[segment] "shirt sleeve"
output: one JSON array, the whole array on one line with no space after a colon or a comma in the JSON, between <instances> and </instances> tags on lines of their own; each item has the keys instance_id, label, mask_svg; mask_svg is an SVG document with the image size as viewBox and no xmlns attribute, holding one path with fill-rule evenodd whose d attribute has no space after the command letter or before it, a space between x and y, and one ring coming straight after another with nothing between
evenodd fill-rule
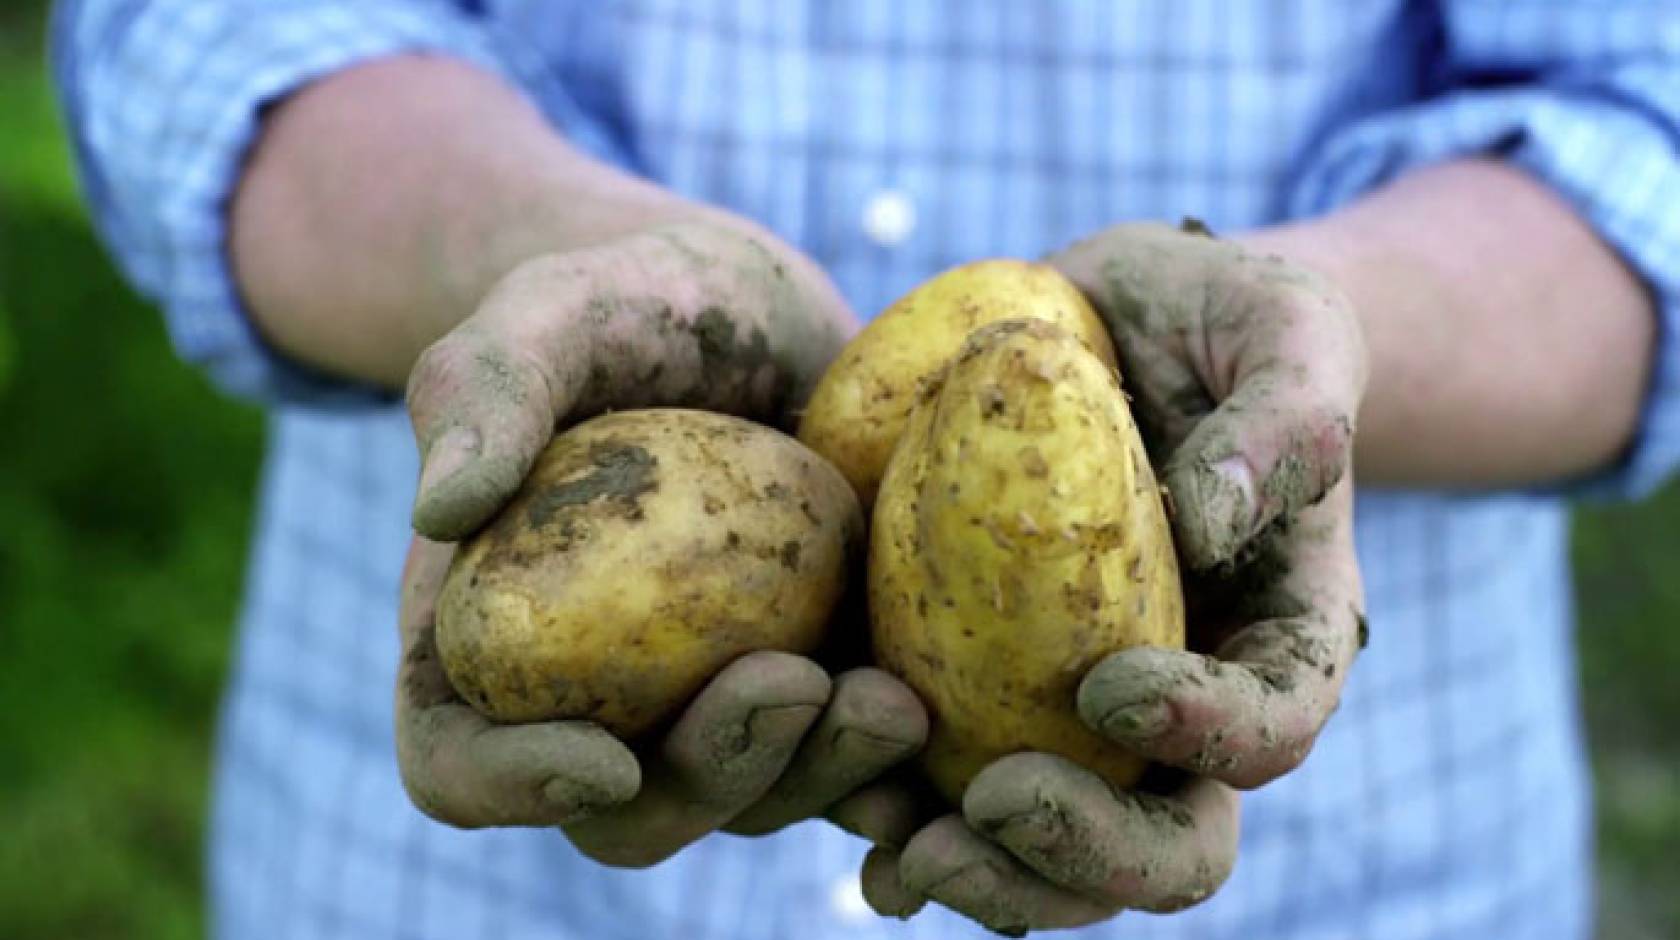
<instances>
[{"instance_id":1,"label":"shirt sleeve","mask_svg":"<svg viewBox=\"0 0 1680 940\"><path fill-rule=\"evenodd\" d=\"M98 230L131 282L164 310L174 344L181 356L206 368L221 387L260 400L339 404L369 401L374 391L325 378L269 350L257 335L239 297L227 258L225 209L265 106L314 79L371 58L407 51L456 56L502 75L510 76L510 60L477 20L444 3L413 0L74 0L57 5L51 27L53 71L84 190Z\"/></svg>"},{"instance_id":2,"label":"shirt sleeve","mask_svg":"<svg viewBox=\"0 0 1680 940\"><path fill-rule=\"evenodd\" d=\"M1442 78L1440 90L1418 104L1361 115L1339 126L1314 150L1292 190L1289 211L1299 217L1323 212L1420 165L1469 154L1498 154L1557 190L1647 284L1659 313L1658 346L1646 402L1634 442L1616 466L1564 489L1571 494L1618 497L1643 495L1660 485L1680 463L1680 166L1680 6L1656 0L1605 0L1595 3L1553 3L1516 0L1445 0L1441 5L1441 62L1431 64ZM1583 329L1591 329L1592 310L1583 310Z\"/></svg>"}]
</instances>

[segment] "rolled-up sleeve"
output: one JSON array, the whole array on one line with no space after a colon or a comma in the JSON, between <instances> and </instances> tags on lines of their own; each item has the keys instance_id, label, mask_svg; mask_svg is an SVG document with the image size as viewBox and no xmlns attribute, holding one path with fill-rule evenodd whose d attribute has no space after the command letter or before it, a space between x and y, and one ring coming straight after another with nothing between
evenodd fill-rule
<instances>
[{"instance_id":1,"label":"rolled-up sleeve","mask_svg":"<svg viewBox=\"0 0 1680 940\"><path fill-rule=\"evenodd\" d=\"M1419 104L1360 116L1329 133L1307 162L1291 193L1290 214L1302 216L1324 212L1413 168L1457 156L1496 153L1559 191L1646 283L1658 307L1659 338L1646 405L1632 446L1616 466L1568 491L1585 495L1638 496L1658 486L1680 465L1680 5L1656 0L1607 0L1595 3L1554 3L1519 0L1450 0L1441 4L1444 49L1443 90ZM1582 310L1582 330L1591 330L1593 310Z\"/></svg>"},{"instance_id":2,"label":"rolled-up sleeve","mask_svg":"<svg viewBox=\"0 0 1680 940\"><path fill-rule=\"evenodd\" d=\"M219 0L82 0L58 4L50 27L54 77L73 143L82 184L98 230L132 283L165 311L175 347L184 358L200 364L228 391L261 399L325 403L367 400L368 391L324 379L266 349L243 308L228 262L226 207L265 106L314 79L368 59L409 51L454 55L506 76L511 68L501 50L475 19L444 3L421 0Z\"/></svg>"}]
</instances>

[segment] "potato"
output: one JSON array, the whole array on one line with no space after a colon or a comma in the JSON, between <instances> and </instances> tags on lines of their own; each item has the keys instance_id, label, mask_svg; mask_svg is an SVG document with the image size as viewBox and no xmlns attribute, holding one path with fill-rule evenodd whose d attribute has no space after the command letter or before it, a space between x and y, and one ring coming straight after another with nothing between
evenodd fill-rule
<instances>
[{"instance_id":1,"label":"potato","mask_svg":"<svg viewBox=\"0 0 1680 940\"><path fill-rule=\"evenodd\" d=\"M463 543L442 588L437 614L437 647L447 674L464 699L496 721L591 719L623 738L634 738L672 716L722 667L745 652L768 649L807 653L819 643L862 544L862 516L850 488L834 468L786 435L741 419L676 408L611 413L585 422L556 437L538 459L521 490L487 527Z\"/></svg>"},{"instance_id":2,"label":"potato","mask_svg":"<svg viewBox=\"0 0 1680 940\"><path fill-rule=\"evenodd\" d=\"M934 717L922 766L940 791L957 803L970 779L987 763L1018 750L1039 750L1066 756L1120 786L1133 784L1144 762L1086 728L1076 712L1077 685L1093 664L1114 651L1137 645L1184 647L1184 599L1162 499L1114 372L1064 330L1043 321L1017 320L991 324L975 332L943 373L928 383L884 477L873 518L869 564L869 598L876 657L920 695Z\"/></svg>"},{"instance_id":3,"label":"potato","mask_svg":"<svg viewBox=\"0 0 1680 940\"><path fill-rule=\"evenodd\" d=\"M919 385L938 371L976 327L998 320L1027 317L1051 321L1065 328L1110 367L1116 362L1107 329L1077 288L1048 265L1009 259L991 259L956 267L930 280L894 303L852 340L823 375L808 402L797 434L804 443L833 462L852 484L867 511L873 503L881 477L915 401Z\"/></svg>"}]
</instances>

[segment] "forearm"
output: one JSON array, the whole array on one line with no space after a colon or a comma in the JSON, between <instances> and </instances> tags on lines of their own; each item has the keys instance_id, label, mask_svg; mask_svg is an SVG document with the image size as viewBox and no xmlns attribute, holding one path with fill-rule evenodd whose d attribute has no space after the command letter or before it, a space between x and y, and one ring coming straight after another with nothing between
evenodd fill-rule
<instances>
[{"instance_id":1,"label":"forearm","mask_svg":"<svg viewBox=\"0 0 1680 940\"><path fill-rule=\"evenodd\" d=\"M1557 195L1517 170L1491 161L1462 161L1410 175L1331 216L1242 235L1242 241L1329 274L1349 294L1364 326L1371 357L1371 375L1355 438L1356 469L1362 483L1435 485L1513 485L1556 480L1590 472L1615 460L1627 445L1637 421L1652 356L1656 319L1643 285Z\"/></svg>"},{"instance_id":2,"label":"forearm","mask_svg":"<svg viewBox=\"0 0 1680 940\"><path fill-rule=\"evenodd\" d=\"M231 207L231 254L238 282L259 329L277 350L332 373L400 388L420 352L473 311L492 284L521 262L539 254L571 250L666 224L697 221L721 224L768 243L774 240L746 221L685 200L594 160L567 144L525 100L495 77L448 59L405 57L351 69L300 91L270 115ZM790 258L796 277L811 291L826 292L826 279Z\"/></svg>"}]
</instances>

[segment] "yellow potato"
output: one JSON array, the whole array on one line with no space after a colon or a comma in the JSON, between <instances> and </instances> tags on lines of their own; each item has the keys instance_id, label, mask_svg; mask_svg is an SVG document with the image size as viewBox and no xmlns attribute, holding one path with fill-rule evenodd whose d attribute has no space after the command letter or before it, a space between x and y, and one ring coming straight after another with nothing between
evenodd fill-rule
<instances>
[{"instance_id":1,"label":"yellow potato","mask_svg":"<svg viewBox=\"0 0 1680 940\"><path fill-rule=\"evenodd\" d=\"M934 718L922 765L936 786L954 803L985 764L1015 751L1034 750L1061 754L1123 787L1134 783L1144 761L1100 737L1081 722L1075 709L1078 684L1093 664L1114 651L1138 645L1184 647L1182 587L1162 499L1114 372L1065 331L1049 323L1021 320L993 324L975 332L942 374L928 383L884 478L874 511L869 564L869 596L876 657L922 696Z\"/></svg>"},{"instance_id":2,"label":"yellow potato","mask_svg":"<svg viewBox=\"0 0 1680 940\"><path fill-rule=\"evenodd\" d=\"M788 436L743 420L694 410L652 409L609 414L580 424L556 438L539 458L520 492L487 527L460 547L439 599L436 642L445 670L462 697L494 720L592 719L622 737L636 737L674 714L722 667L745 652L768 649L807 653L817 645L844 589L849 566L862 546L862 514L848 485L833 467Z\"/></svg>"},{"instance_id":3,"label":"yellow potato","mask_svg":"<svg viewBox=\"0 0 1680 940\"><path fill-rule=\"evenodd\" d=\"M824 374L809 401L797 432L800 440L835 464L856 490L866 511L872 505L885 468L918 394L918 386L938 371L976 327L1004 319L1033 318L1056 323L1070 332L1104 363L1113 366L1115 357L1106 327L1075 286L1049 265L1010 259L992 259L956 267L924 283L894 303L856 336Z\"/></svg>"}]
</instances>

